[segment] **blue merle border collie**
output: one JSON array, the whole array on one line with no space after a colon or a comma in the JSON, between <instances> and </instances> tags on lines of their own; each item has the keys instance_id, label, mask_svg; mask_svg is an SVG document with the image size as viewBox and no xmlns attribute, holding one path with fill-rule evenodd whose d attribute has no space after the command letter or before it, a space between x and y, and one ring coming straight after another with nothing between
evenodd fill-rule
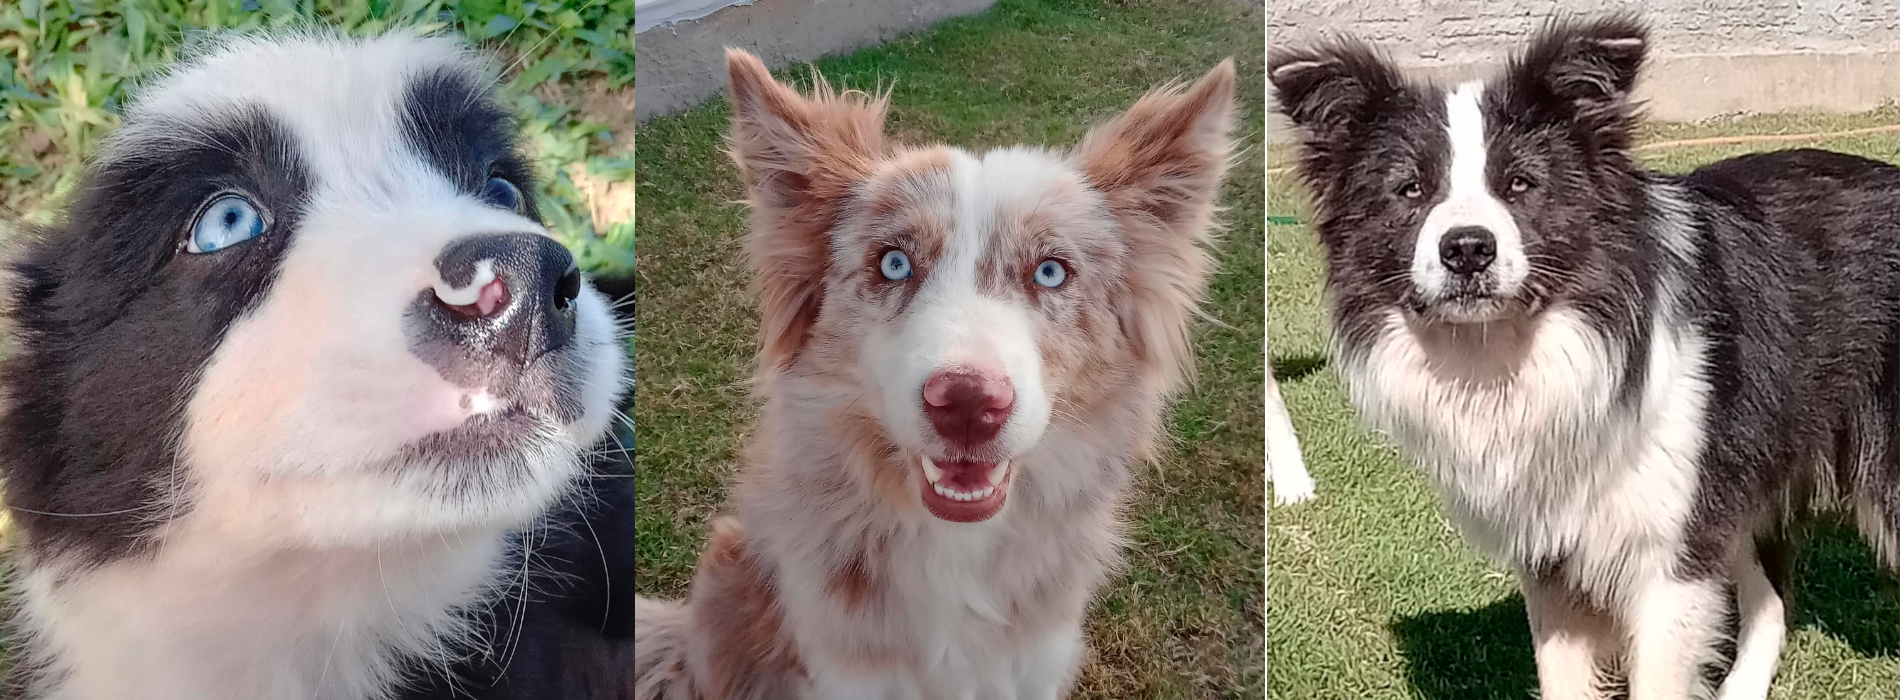
<instances>
[{"instance_id":1,"label":"blue merle border collie","mask_svg":"<svg viewBox=\"0 0 1900 700\"><path fill-rule=\"evenodd\" d=\"M303 34L222 39L137 92L121 127L93 160L59 223L21 233L7 261L11 350L4 362L0 449L7 505L17 526L11 696L39 700L378 700L390 698L606 698L630 696L632 502L630 468L608 434L624 389L625 348L610 305L542 226L510 118L492 93L496 70L452 39L398 33L366 41Z\"/></svg>"},{"instance_id":2,"label":"blue merle border collie","mask_svg":"<svg viewBox=\"0 0 1900 700\"><path fill-rule=\"evenodd\" d=\"M1630 97L1649 43L1644 25L1629 16L1553 22L1494 79L1447 88L1408 81L1374 49L1350 39L1270 52L1269 71L1283 110L1304 133L1297 168L1314 195L1328 265L1338 367L1363 417L1415 456L1443 493L1452 519L1472 543L1518 570L1528 610L1544 699L1594 698L1619 679L1635 700L1765 698L1785 640L1786 545L1812 494L1851 504L1886 565L1900 559L1900 215L1900 169L1858 158L1808 149L1739 157L1679 177L1642 171L1630 155L1637 110ZM1719 651L1733 612L1738 621L1732 660Z\"/></svg>"}]
</instances>

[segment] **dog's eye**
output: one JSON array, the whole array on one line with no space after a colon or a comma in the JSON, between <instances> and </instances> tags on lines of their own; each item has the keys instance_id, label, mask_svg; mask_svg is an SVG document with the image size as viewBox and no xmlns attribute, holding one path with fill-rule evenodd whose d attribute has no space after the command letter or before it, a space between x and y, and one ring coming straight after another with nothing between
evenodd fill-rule
<instances>
[{"instance_id":1,"label":"dog's eye","mask_svg":"<svg viewBox=\"0 0 1900 700\"><path fill-rule=\"evenodd\" d=\"M1047 288L1056 288L1064 283L1068 274L1066 266L1059 261L1052 259L1046 259L1041 262L1036 269L1033 278L1036 283Z\"/></svg>"},{"instance_id":2,"label":"dog's eye","mask_svg":"<svg viewBox=\"0 0 1900 700\"><path fill-rule=\"evenodd\" d=\"M1404 197L1410 199L1415 199L1421 197L1423 193L1422 188L1417 182L1408 182L1400 188L1400 194Z\"/></svg>"},{"instance_id":3,"label":"dog's eye","mask_svg":"<svg viewBox=\"0 0 1900 700\"><path fill-rule=\"evenodd\" d=\"M511 182L504 178L498 177L491 177L485 186L482 195L483 200L494 206L512 211L519 211L522 197L519 189Z\"/></svg>"},{"instance_id":4,"label":"dog's eye","mask_svg":"<svg viewBox=\"0 0 1900 700\"><path fill-rule=\"evenodd\" d=\"M1533 187L1533 183L1528 179L1522 176L1514 176L1509 183L1509 188L1512 193L1522 193L1527 191Z\"/></svg>"},{"instance_id":5,"label":"dog's eye","mask_svg":"<svg viewBox=\"0 0 1900 700\"><path fill-rule=\"evenodd\" d=\"M225 194L215 198L206 205L193 225L185 247L186 252L197 254L210 253L230 247L261 235L265 229L265 220L258 207L245 197L235 194Z\"/></svg>"},{"instance_id":6,"label":"dog's eye","mask_svg":"<svg viewBox=\"0 0 1900 700\"><path fill-rule=\"evenodd\" d=\"M879 269L885 279L893 281L899 281L909 278L912 273L911 264L906 254L900 250L893 249L885 252L880 261Z\"/></svg>"}]
</instances>

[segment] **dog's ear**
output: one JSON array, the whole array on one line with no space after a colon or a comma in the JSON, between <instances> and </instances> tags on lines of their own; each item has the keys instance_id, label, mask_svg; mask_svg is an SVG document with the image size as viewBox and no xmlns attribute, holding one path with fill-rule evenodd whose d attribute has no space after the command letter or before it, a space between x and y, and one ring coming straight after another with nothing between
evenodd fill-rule
<instances>
[{"instance_id":1,"label":"dog's ear","mask_svg":"<svg viewBox=\"0 0 1900 700\"><path fill-rule=\"evenodd\" d=\"M1317 140L1344 138L1367 109L1377 107L1403 92L1405 88L1403 78L1391 64L1371 47L1355 39L1346 38L1311 47L1276 49L1268 53L1268 77L1274 88L1279 111Z\"/></svg>"},{"instance_id":2,"label":"dog's ear","mask_svg":"<svg viewBox=\"0 0 1900 700\"><path fill-rule=\"evenodd\" d=\"M829 234L841 205L857 182L868 175L883 150L884 98L857 91L834 92L815 72L813 92L808 96L775 81L761 61L743 50L727 49L732 119L728 151L740 170L754 216L747 250L762 299L761 369L780 367L789 362L803 345L822 300L822 282L829 253Z\"/></svg>"},{"instance_id":3,"label":"dog's ear","mask_svg":"<svg viewBox=\"0 0 1900 700\"><path fill-rule=\"evenodd\" d=\"M1187 326L1202 297L1212 264L1207 251L1221 181L1232 157L1236 70L1230 58L1189 86L1169 85L1150 91L1125 113L1090 131L1074 152L1073 158L1095 188L1103 193L1122 230L1130 254L1125 298L1116 305L1122 328L1140 356L1149 377L1161 391L1171 390L1193 369Z\"/></svg>"},{"instance_id":4,"label":"dog's ear","mask_svg":"<svg viewBox=\"0 0 1900 700\"><path fill-rule=\"evenodd\" d=\"M1557 20L1540 31L1520 57L1513 61L1507 72L1507 85L1526 96L1543 102L1561 116L1574 119L1602 135L1626 141L1635 124L1631 96L1646 57L1648 42L1646 25L1633 16L1617 15L1585 21Z\"/></svg>"}]
</instances>

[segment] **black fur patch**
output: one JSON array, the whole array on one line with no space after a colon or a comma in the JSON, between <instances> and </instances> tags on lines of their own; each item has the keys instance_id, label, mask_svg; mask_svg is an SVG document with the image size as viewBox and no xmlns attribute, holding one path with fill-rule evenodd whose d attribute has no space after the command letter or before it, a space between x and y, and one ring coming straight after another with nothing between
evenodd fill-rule
<instances>
[{"instance_id":1,"label":"black fur patch","mask_svg":"<svg viewBox=\"0 0 1900 700\"><path fill-rule=\"evenodd\" d=\"M1641 23L1622 16L1549 26L1483 93L1487 182L1518 224L1531 267L1523 296L1531 313L1559 305L1579 310L1589 324L1633 359L1623 379L1624 410L1638 410L1654 333L1692 332L1707 341L1702 453L1676 466L1696 472L1698 486L1672 575L1685 580L1725 579L1734 547L1754 539L1776 584L1786 591L1785 532L1769 524L1804 513L1788 507L1830 468L1848 496L1871 504L1886 528L1900 533L1900 313L1900 167L1812 149L1726 159L1683 177L1643 172L1629 155L1637 114L1629 99L1648 41ZM1414 240L1446 170L1444 93L1436 87L1406 83L1375 51L1351 40L1269 55L1269 73L1284 111L1304 132L1298 171L1315 194L1338 340L1347 353L1363 350L1382 335L1391 312L1405 309ZM1517 193L1507 187L1514 177L1528 178L1536 187ZM1420 182L1423 196L1406 197L1398 184ZM1555 562L1518 563L1532 571Z\"/></svg>"},{"instance_id":2,"label":"black fur patch","mask_svg":"<svg viewBox=\"0 0 1900 700\"><path fill-rule=\"evenodd\" d=\"M63 224L29 232L9 272L15 277L13 354L0 367L10 404L0 423L7 500L33 554L71 556L96 564L139 552L152 529L168 517L172 485L179 480L176 446L194 379L233 322L265 294L295 230L311 183L287 128L257 109L207 124L178 125L176 131L191 138L153 140L153 130L135 147L108 154L88 171ZM211 254L189 254L181 250L194 219L205 201L225 190L241 191L262 209L270 223L261 237Z\"/></svg>"},{"instance_id":3,"label":"black fur patch","mask_svg":"<svg viewBox=\"0 0 1900 700\"><path fill-rule=\"evenodd\" d=\"M516 147L515 122L474 74L458 70L444 69L412 79L404 102L405 134L412 147L452 182L472 194L479 194L491 176L504 178L521 189L522 215L540 221L533 195L534 179L532 168Z\"/></svg>"}]
</instances>

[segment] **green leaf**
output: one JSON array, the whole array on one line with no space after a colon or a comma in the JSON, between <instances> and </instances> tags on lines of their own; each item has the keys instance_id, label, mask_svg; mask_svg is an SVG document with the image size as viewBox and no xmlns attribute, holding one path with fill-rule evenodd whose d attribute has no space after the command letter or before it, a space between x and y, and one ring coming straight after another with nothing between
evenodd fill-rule
<instances>
[{"instance_id":1,"label":"green leaf","mask_svg":"<svg viewBox=\"0 0 1900 700\"><path fill-rule=\"evenodd\" d=\"M136 1L127 1L122 12L126 25L128 38L130 42L130 53L135 58L145 58L147 47L147 17Z\"/></svg>"},{"instance_id":2,"label":"green leaf","mask_svg":"<svg viewBox=\"0 0 1900 700\"><path fill-rule=\"evenodd\" d=\"M482 31L485 38L499 36L508 32L519 26L519 22L513 17L506 15L496 15L485 24Z\"/></svg>"}]
</instances>

